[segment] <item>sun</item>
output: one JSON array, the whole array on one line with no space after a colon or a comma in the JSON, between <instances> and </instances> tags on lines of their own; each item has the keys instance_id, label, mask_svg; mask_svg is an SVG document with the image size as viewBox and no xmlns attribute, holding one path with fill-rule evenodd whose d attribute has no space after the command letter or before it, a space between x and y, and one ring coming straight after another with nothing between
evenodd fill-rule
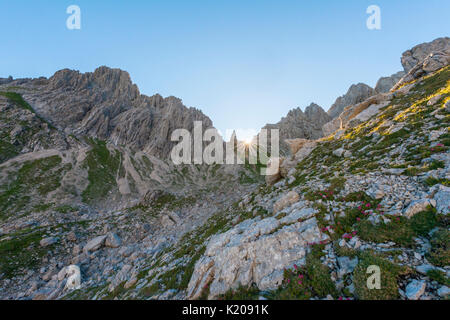
<instances>
[{"instance_id":1,"label":"sun","mask_svg":"<svg viewBox=\"0 0 450 320\"><path fill-rule=\"evenodd\" d=\"M248 139L244 139L244 143L246 146L250 146L252 143L252 138L246 138Z\"/></svg>"}]
</instances>

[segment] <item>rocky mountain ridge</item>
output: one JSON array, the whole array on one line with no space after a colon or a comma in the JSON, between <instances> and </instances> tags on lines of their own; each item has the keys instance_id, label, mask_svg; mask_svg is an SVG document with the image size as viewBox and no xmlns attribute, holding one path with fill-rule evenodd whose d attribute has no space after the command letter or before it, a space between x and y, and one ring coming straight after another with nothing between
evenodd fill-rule
<instances>
[{"instance_id":1,"label":"rocky mountain ridge","mask_svg":"<svg viewBox=\"0 0 450 320\"><path fill-rule=\"evenodd\" d=\"M185 128L192 131L194 121L200 121L204 124L204 128L212 127L212 121L200 111L194 108L186 108L180 99L173 97L164 98L158 94L150 97L140 94L136 85L132 83L128 73L119 69L113 69L106 67L101 67L92 72L82 73L67 69L59 71L49 78L11 80L7 83L8 87L16 88L15 92L20 93L35 112L47 120L54 126L68 135L94 137L121 146L126 146L135 151L144 151L152 155L163 159L167 159L175 143L171 142L170 135L174 129Z\"/></svg>"}]
</instances>

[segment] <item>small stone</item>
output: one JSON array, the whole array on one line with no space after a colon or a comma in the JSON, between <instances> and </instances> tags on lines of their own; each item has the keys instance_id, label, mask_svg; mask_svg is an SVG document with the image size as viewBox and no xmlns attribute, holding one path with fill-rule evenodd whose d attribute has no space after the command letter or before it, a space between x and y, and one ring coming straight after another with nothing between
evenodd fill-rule
<instances>
[{"instance_id":1,"label":"small stone","mask_svg":"<svg viewBox=\"0 0 450 320\"><path fill-rule=\"evenodd\" d=\"M67 236L67 240L72 242L76 242L78 237L77 236L75 232L73 231L72 231L68 233Z\"/></svg>"},{"instance_id":2,"label":"small stone","mask_svg":"<svg viewBox=\"0 0 450 320\"><path fill-rule=\"evenodd\" d=\"M423 264L421 265L416 267L417 272L422 273L420 274L426 275L428 271L435 269L432 265L427 264Z\"/></svg>"},{"instance_id":3,"label":"small stone","mask_svg":"<svg viewBox=\"0 0 450 320\"><path fill-rule=\"evenodd\" d=\"M46 238L45 238L40 241L40 245L43 247L45 247L55 244L57 241L58 243L58 238L50 237Z\"/></svg>"},{"instance_id":4,"label":"small stone","mask_svg":"<svg viewBox=\"0 0 450 320\"><path fill-rule=\"evenodd\" d=\"M449 296L450 294L450 288L446 286L444 286L440 287L437 291L437 293L440 297L445 298Z\"/></svg>"},{"instance_id":5,"label":"small stone","mask_svg":"<svg viewBox=\"0 0 450 320\"><path fill-rule=\"evenodd\" d=\"M425 281L413 280L407 285L406 290L406 297L410 300L418 300L424 293L426 288L426 284Z\"/></svg>"},{"instance_id":6,"label":"small stone","mask_svg":"<svg viewBox=\"0 0 450 320\"><path fill-rule=\"evenodd\" d=\"M72 250L72 254L75 256L79 255L81 253L81 249L80 245L75 245Z\"/></svg>"},{"instance_id":7,"label":"small stone","mask_svg":"<svg viewBox=\"0 0 450 320\"><path fill-rule=\"evenodd\" d=\"M86 252L94 251L98 250L101 246L103 246L107 237L108 236L104 235L95 238L91 240L85 245L84 250Z\"/></svg>"},{"instance_id":8,"label":"small stone","mask_svg":"<svg viewBox=\"0 0 450 320\"><path fill-rule=\"evenodd\" d=\"M116 248L120 247L121 243L121 240L119 236L115 233L112 232L108 234L106 239L105 240L105 246L108 247L112 248Z\"/></svg>"},{"instance_id":9,"label":"small stone","mask_svg":"<svg viewBox=\"0 0 450 320\"><path fill-rule=\"evenodd\" d=\"M336 259L338 263L340 268L339 270L339 274L341 277L344 276L344 275L352 272L358 263L358 258L356 257L353 259L348 258L350 257L340 257Z\"/></svg>"}]
</instances>

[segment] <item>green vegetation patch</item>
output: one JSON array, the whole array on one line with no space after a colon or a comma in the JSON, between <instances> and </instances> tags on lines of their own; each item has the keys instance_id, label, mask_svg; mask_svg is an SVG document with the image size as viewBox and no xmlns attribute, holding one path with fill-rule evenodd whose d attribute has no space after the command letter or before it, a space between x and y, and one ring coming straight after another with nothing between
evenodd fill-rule
<instances>
[{"instance_id":1,"label":"green vegetation patch","mask_svg":"<svg viewBox=\"0 0 450 320\"><path fill-rule=\"evenodd\" d=\"M6 218L8 212L17 212L24 208L28 203L32 201L32 196L36 191L39 195L44 196L60 187L61 176L68 168L69 164L65 166L60 166L62 159L56 155L49 157L32 161L25 162L15 175L10 177L10 182L0 187L0 218Z\"/></svg>"},{"instance_id":2,"label":"green vegetation patch","mask_svg":"<svg viewBox=\"0 0 450 320\"><path fill-rule=\"evenodd\" d=\"M427 255L427 259L434 265L441 267L450 265L450 231L446 228L440 228L435 232L433 234L430 242L432 247L430 251Z\"/></svg>"},{"instance_id":3,"label":"green vegetation patch","mask_svg":"<svg viewBox=\"0 0 450 320\"><path fill-rule=\"evenodd\" d=\"M338 292L333 281L331 280L329 268L321 263L320 258L323 254L324 245L322 244L312 246L311 252L307 254L305 266L295 266L292 270L284 269L284 277L283 284L275 291L271 294L271 298L279 300L307 300L313 297L319 297L324 298L329 294L334 297L338 297Z\"/></svg>"},{"instance_id":4,"label":"green vegetation patch","mask_svg":"<svg viewBox=\"0 0 450 320\"><path fill-rule=\"evenodd\" d=\"M0 274L9 279L15 276L23 274L24 270L31 269L35 267L46 253L48 249L40 247L39 243L43 236L43 231L32 231L27 229L11 235L11 239L7 240L5 239L0 242Z\"/></svg>"},{"instance_id":5,"label":"green vegetation patch","mask_svg":"<svg viewBox=\"0 0 450 320\"><path fill-rule=\"evenodd\" d=\"M15 92L0 92L0 95L6 97L6 98L17 106L21 108L29 111L33 113L37 116L37 118L44 122L48 124L50 128L54 129L55 128L53 125L43 118L36 114L35 110L25 101L21 95Z\"/></svg>"},{"instance_id":6,"label":"green vegetation patch","mask_svg":"<svg viewBox=\"0 0 450 320\"><path fill-rule=\"evenodd\" d=\"M427 275L432 281L436 281L441 284L446 286L450 286L450 280L443 271L437 270L438 269L434 269L427 271Z\"/></svg>"},{"instance_id":7,"label":"green vegetation patch","mask_svg":"<svg viewBox=\"0 0 450 320\"><path fill-rule=\"evenodd\" d=\"M370 221L364 220L359 222L357 225L358 234L362 240L378 243L392 241L399 245L407 247L413 247L415 243L413 239L418 236L424 236L439 223L438 222L435 209L430 208L429 210L418 213L409 219L405 217L390 217L391 221L390 223L385 223L381 222L377 225L373 225Z\"/></svg>"},{"instance_id":8,"label":"green vegetation patch","mask_svg":"<svg viewBox=\"0 0 450 320\"><path fill-rule=\"evenodd\" d=\"M12 158L13 158L19 154L19 151L17 147L10 143L2 139L0 139L0 163L1 163Z\"/></svg>"},{"instance_id":9,"label":"green vegetation patch","mask_svg":"<svg viewBox=\"0 0 450 320\"><path fill-rule=\"evenodd\" d=\"M112 153L108 149L104 141L89 139L88 141L92 148L88 153L84 163L88 169L88 178L89 184L82 194L82 198L85 203L93 203L97 200L106 198L108 194L116 185L116 175L118 171L120 163L120 156L119 152Z\"/></svg>"},{"instance_id":10,"label":"green vegetation patch","mask_svg":"<svg viewBox=\"0 0 450 320\"><path fill-rule=\"evenodd\" d=\"M407 268L399 266L370 252L361 252L359 255L359 262L354 271L353 278L355 289L355 293L358 299L365 300L391 300L399 298L399 290L398 282L401 276L410 272ZM380 267L381 289L369 289L367 285L367 280L371 274L366 272L370 266L376 266Z\"/></svg>"}]
</instances>

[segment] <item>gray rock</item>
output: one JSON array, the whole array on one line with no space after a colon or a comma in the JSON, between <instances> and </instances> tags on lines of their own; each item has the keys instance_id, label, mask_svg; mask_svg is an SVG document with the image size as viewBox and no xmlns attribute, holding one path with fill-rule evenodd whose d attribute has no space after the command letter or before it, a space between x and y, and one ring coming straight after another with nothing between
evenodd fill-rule
<instances>
[{"instance_id":1,"label":"gray rock","mask_svg":"<svg viewBox=\"0 0 450 320\"><path fill-rule=\"evenodd\" d=\"M409 205L404 211L403 214L408 218L410 218L416 214L423 211L426 211L429 205L430 206L435 207L436 205L436 201L431 199L419 199L421 200L412 201Z\"/></svg>"},{"instance_id":2,"label":"gray rock","mask_svg":"<svg viewBox=\"0 0 450 320\"><path fill-rule=\"evenodd\" d=\"M448 298L446 297L450 296L450 288L446 286L443 286L439 288L437 292L439 296L443 298Z\"/></svg>"},{"instance_id":3,"label":"gray rock","mask_svg":"<svg viewBox=\"0 0 450 320\"><path fill-rule=\"evenodd\" d=\"M345 153L345 149L344 148L341 148L334 150L333 153L335 156L340 157Z\"/></svg>"},{"instance_id":4,"label":"gray rock","mask_svg":"<svg viewBox=\"0 0 450 320\"><path fill-rule=\"evenodd\" d=\"M375 91L379 93L384 93L389 92L392 87L406 74L404 71L400 71L388 77L383 77L378 80L376 85L375 87Z\"/></svg>"},{"instance_id":5,"label":"gray rock","mask_svg":"<svg viewBox=\"0 0 450 320\"><path fill-rule=\"evenodd\" d=\"M409 72L412 69L419 63L421 62L430 54L437 51L442 51L450 53L450 37L444 37L442 38L438 38L432 41L433 42L423 43L415 46L411 49L404 52L401 58L401 62L404 68L405 72Z\"/></svg>"},{"instance_id":6,"label":"gray rock","mask_svg":"<svg viewBox=\"0 0 450 320\"><path fill-rule=\"evenodd\" d=\"M412 280L407 286L405 291L406 297L410 300L417 300L424 294L426 287L426 281Z\"/></svg>"},{"instance_id":7,"label":"gray rock","mask_svg":"<svg viewBox=\"0 0 450 320\"><path fill-rule=\"evenodd\" d=\"M75 232L73 231L72 231L68 233L66 239L67 237L67 240L72 242L76 242L78 238Z\"/></svg>"},{"instance_id":8,"label":"gray rock","mask_svg":"<svg viewBox=\"0 0 450 320\"><path fill-rule=\"evenodd\" d=\"M294 191L290 191L285 195L280 198L274 205L273 209L274 213L276 213L280 211L286 207L291 205L298 201L299 201L300 197L298 193Z\"/></svg>"},{"instance_id":9,"label":"gray rock","mask_svg":"<svg viewBox=\"0 0 450 320\"><path fill-rule=\"evenodd\" d=\"M358 258L356 257L353 259L348 258L350 257L338 257L337 260L339 267L338 275L341 277L345 275L346 274L353 272L354 268L357 266L358 262Z\"/></svg>"},{"instance_id":10,"label":"gray rock","mask_svg":"<svg viewBox=\"0 0 450 320\"><path fill-rule=\"evenodd\" d=\"M311 218L303 222L298 222L278 229L280 224L277 219L271 217L259 221L255 219L242 222L227 232L213 236L207 246L204 256L196 263L193 274L188 286L187 297L193 299L200 296L204 289L205 284L210 283L209 290L209 297L213 298L225 292L231 288L236 288L239 284L246 285L254 283L262 290L275 289L281 284L284 268L292 268L293 264L303 265L308 243L318 242L329 238L325 234L321 234L315 218Z\"/></svg>"},{"instance_id":11,"label":"gray rock","mask_svg":"<svg viewBox=\"0 0 450 320\"><path fill-rule=\"evenodd\" d=\"M416 269L418 272L424 275L426 275L428 271L436 269L435 268L435 267L431 265L427 264L424 264L417 266Z\"/></svg>"},{"instance_id":12,"label":"gray rock","mask_svg":"<svg viewBox=\"0 0 450 320\"><path fill-rule=\"evenodd\" d=\"M112 233L108 233L107 237L105 240L105 246L108 247L113 248L117 248L121 246L121 240L119 236L115 233L111 232Z\"/></svg>"},{"instance_id":13,"label":"gray rock","mask_svg":"<svg viewBox=\"0 0 450 320\"><path fill-rule=\"evenodd\" d=\"M45 238L40 241L40 245L43 247L46 247L54 244L58 242L58 238L52 237L47 237L49 238Z\"/></svg>"},{"instance_id":14,"label":"gray rock","mask_svg":"<svg viewBox=\"0 0 450 320\"><path fill-rule=\"evenodd\" d=\"M345 107L357 104L365 100L376 93L374 89L367 85L363 83L359 83L351 85L346 94L336 99L335 103L332 105L328 111L328 115L332 118L337 118L341 114Z\"/></svg>"},{"instance_id":15,"label":"gray rock","mask_svg":"<svg viewBox=\"0 0 450 320\"><path fill-rule=\"evenodd\" d=\"M444 185L439 185L439 187L438 192L434 195L434 199L436 202L436 208L439 213L448 214L450 211L450 187L442 186Z\"/></svg>"},{"instance_id":16,"label":"gray rock","mask_svg":"<svg viewBox=\"0 0 450 320\"><path fill-rule=\"evenodd\" d=\"M440 69L450 64L450 51L434 51L427 56L424 60L416 64L390 91L394 91L406 84L427 75Z\"/></svg>"},{"instance_id":17,"label":"gray rock","mask_svg":"<svg viewBox=\"0 0 450 320\"><path fill-rule=\"evenodd\" d=\"M106 235L102 235L104 236L99 236L89 241L84 247L84 252L92 252L97 250L101 248L104 244L107 237Z\"/></svg>"}]
</instances>

